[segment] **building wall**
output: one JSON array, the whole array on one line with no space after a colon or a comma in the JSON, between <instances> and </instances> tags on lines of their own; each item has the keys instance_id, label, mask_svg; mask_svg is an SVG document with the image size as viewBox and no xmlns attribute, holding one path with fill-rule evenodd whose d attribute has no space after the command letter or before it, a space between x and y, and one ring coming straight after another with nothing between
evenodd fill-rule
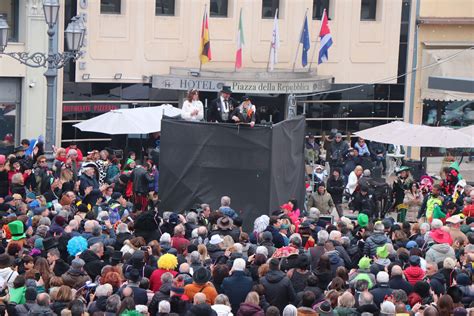
<instances>
[{"instance_id":1,"label":"building wall","mask_svg":"<svg viewBox=\"0 0 474 316\"><path fill-rule=\"evenodd\" d=\"M176 16L155 16L155 0L122 0L122 14L116 15L100 14L100 0L89 0L85 9L78 5L78 13L86 13L88 31L86 55L76 66L76 82L82 82L84 73L89 75L88 82L142 82L148 79L143 77L158 74L168 74L170 67L199 68L200 29L204 7L209 7L209 0L176 0ZM376 21L360 21L360 0L332 0L330 10L330 26L334 42L333 46L330 50L330 61L317 68L320 74L334 76L336 83L352 83L371 82L378 79L395 76L397 72L401 9L401 0L378 0ZM213 60L202 67L209 69L233 69L236 46L236 38L240 8L243 8L245 38L244 57L244 67L265 69L267 64L273 24L273 19L261 19L262 0L229 0L229 13L227 18L210 18L210 35ZM309 8L308 17L312 17L313 0L280 0L280 15L279 24L281 43L277 68L292 69L305 11ZM314 42L320 26L320 21L309 19L310 35L312 39L309 55L312 56L315 48L319 50L319 45ZM122 73L122 79L114 80L115 73ZM300 68L300 55L296 65Z\"/></svg>"},{"instance_id":2,"label":"building wall","mask_svg":"<svg viewBox=\"0 0 474 316\"><path fill-rule=\"evenodd\" d=\"M453 46L453 43L458 43L463 42L467 45L474 43L474 2L470 0L454 0L450 1L438 0L417 0L414 2L419 2L419 14L416 18L416 4L413 5L413 19L418 19L418 22L422 20L439 19L437 23L418 23L417 39L414 43L416 30L414 26L410 32L410 42L413 43L409 49L409 58L407 70L413 68L413 61L416 60L416 67L423 67L423 52L427 47L424 42L436 42L436 48L453 49L453 54L466 48L462 46ZM407 87L405 101L405 121L417 124L423 124L423 101L421 98L421 84L422 70L418 70L412 75L407 76ZM420 148L412 148L408 154L413 158L418 159L420 156ZM414 83L412 81L414 75Z\"/></svg>"}]
</instances>

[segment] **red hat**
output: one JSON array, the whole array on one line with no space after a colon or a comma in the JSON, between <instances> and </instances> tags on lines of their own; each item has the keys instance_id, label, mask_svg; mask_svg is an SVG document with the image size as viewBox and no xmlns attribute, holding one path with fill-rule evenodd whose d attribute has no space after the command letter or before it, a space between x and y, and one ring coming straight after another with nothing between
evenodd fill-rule
<instances>
[{"instance_id":1,"label":"red hat","mask_svg":"<svg viewBox=\"0 0 474 316\"><path fill-rule=\"evenodd\" d=\"M287 203L282 205L281 204L280 209L285 210L289 212L290 212L294 209L293 208L289 203Z\"/></svg>"},{"instance_id":2,"label":"red hat","mask_svg":"<svg viewBox=\"0 0 474 316\"><path fill-rule=\"evenodd\" d=\"M434 229L436 230L432 230L430 233L431 238L437 243L439 244L446 243L450 245L452 244L452 239L449 233L444 231L440 229Z\"/></svg>"}]
</instances>

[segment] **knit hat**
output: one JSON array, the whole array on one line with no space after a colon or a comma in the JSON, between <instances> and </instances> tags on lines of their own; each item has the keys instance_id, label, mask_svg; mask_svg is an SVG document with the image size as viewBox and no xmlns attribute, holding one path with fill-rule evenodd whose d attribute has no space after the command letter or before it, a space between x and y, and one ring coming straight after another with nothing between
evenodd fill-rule
<instances>
[{"instance_id":1,"label":"knit hat","mask_svg":"<svg viewBox=\"0 0 474 316\"><path fill-rule=\"evenodd\" d=\"M464 273L461 273L456 276L456 282L458 285L465 286L469 286L471 284L470 279L468 275Z\"/></svg>"},{"instance_id":2,"label":"knit hat","mask_svg":"<svg viewBox=\"0 0 474 316\"><path fill-rule=\"evenodd\" d=\"M17 241L27 237L26 236L24 229L24 223L18 220L16 220L14 221L9 223L8 226L11 233L12 239L12 240Z\"/></svg>"},{"instance_id":3,"label":"knit hat","mask_svg":"<svg viewBox=\"0 0 474 316\"><path fill-rule=\"evenodd\" d=\"M359 260L359 261L358 265L360 269L369 269L370 267L371 259L369 257L365 256Z\"/></svg>"},{"instance_id":4,"label":"knit hat","mask_svg":"<svg viewBox=\"0 0 474 316\"><path fill-rule=\"evenodd\" d=\"M176 256L168 253L163 255L158 259L158 268L168 270L175 270L178 265L178 261Z\"/></svg>"},{"instance_id":5,"label":"knit hat","mask_svg":"<svg viewBox=\"0 0 474 316\"><path fill-rule=\"evenodd\" d=\"M409 264L413 266L420 266L420 257L418 256L413 255L409 257Z\"/></svg>"},{"instance_id":6,"label":"knit hat","mask_svg":"<svg viewBox=\"0 0 474 316\"><path fill-rule=\"evenodd\" d=\"M246 266L245 260L242 259L242 258L238 258L234 260L232 268L233 271L244 271Z\"/></svg>"},{"instance_id":7,"label":"knit hat","mask_svg":"<svg viewBox=\"0 0 474 316\"><path fill-rule=\"evenodd\" d=\"M369 219L367 215L363 213L360 213L358 216L357 220L358 224L360 227L364 228L368 225Z\"/></svg>"},{"instance_id":8,"label":"knit hat","mask_svg":"<svg viewBox=\"0 0 474 316\"><path fill-rule=\"evenodd\" d=\"M30 192L26 194L26 199L28 199L35 200L36 196L34 192Z\"/></svg>"},{"instance_id":9,"label":"knit hat","mask_svg":"<svg viewBox=\"0 0 474 316\"><path fill-rule=\"evenodd\" d=\"M334 315L334 311L333 310L330 303L328 301L324 301L323 303L319 305L316 309L316 311L319 315L323 315L330 316Z\"/></svg>"},{"instance_id":10,"label":"knit hat","mask_svg":"<svg viewBox=\"0 0 474 316\"><path fill-rule=\"evenodd\" d=\"M418 243L417 245L416 241L411 240L407 242L406 247L409 250L413 248L418 248Z\"/></svg>"},{"instance_id":11,"label":"knit hat","mask_svg":"<svg viewBox=\"0 0 474 316\"><path fill-rule=\"evenodd\" d=\"M377 247L376 252L377 257L382 259L386 259L389 255L389 253L386 245L379 247Z\"/></svg>"}]
</instances>

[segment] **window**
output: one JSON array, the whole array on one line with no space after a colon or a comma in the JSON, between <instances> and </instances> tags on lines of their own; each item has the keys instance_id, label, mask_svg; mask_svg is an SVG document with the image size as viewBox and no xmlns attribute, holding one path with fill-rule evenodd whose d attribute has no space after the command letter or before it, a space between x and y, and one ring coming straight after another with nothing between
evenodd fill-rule
<instances>
[{"instance_id":1,"label":"window","mask_svg":"<svg viewBox=\"0 0 474 316\"><path fill-rule=\"evenodd\" d=\"M262 0L262 18L265 19L270 19L274 18L276 10L279 9L279 0Z\"/></svg>"},{"instance_id":2,"label":"window","mask_svg":"<svg viewBox=\"0 0 474 316\"><path fill-rule=\"evenodd\" d=\"M158 16L174 16L175 14L175 0L156 0L155 15Z\"/></svg>"},{"instance_id":3,"label":"window","mask_svg":"<svg viewBox=\"0 0 474 316\"><path fill-rule=\"evenodd\" d=\"M19 6L19 1L15 0L0 1L0 15L5 18L10 28L8 33L9 37L9 41L18 42L18 26L19 10L18 12Z\"/></svg>"},{"instance_id":4,"label":"window","mask_svg":"<svg viewBox=\"0 0 474 316\"><path fill-rule=\"evenodd\" d=\"M366 21L372 21L376 20L376 16L377 0L361 0L361 12L360 19Z\"/></svg>"},{"instance_id":5,"label":"window","mask_svg":"<svg viewBox=\"0 0 474 316\"><path fill-rule=\"evenodd\" d=\"M121 0L101 0L101 14L121 14Z\"/></svg>"},{"instance_id":6,"label":"window","mask_svg":"<svg viewBox=\"0 0 474 316\"><path fill-rule=\"evenodd\" d=\"M227 17L228 15L228 0L210 0L210 16L213 17Z\"/></svg>"},{"instance_id":7,"label":"window","mask_svg":"<svg viewBox=\"0 0 474 316\"><path fill-rule=\"evenodd\" d=\"M329 0L313 0L313 14L312 19L315 20L321 20L322 18L323 12L325 8L329 20Z\"/></svg>"}]
</instances>

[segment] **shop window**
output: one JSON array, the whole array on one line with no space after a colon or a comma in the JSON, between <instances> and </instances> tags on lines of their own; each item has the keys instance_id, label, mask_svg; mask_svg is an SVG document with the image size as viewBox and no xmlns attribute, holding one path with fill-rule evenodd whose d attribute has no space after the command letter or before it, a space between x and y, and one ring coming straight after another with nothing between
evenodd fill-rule
<instances>
[{"instance_id":1,"label":"shop window","mask_svg":"<svg viewBox=\"0 0 474 316\"><path fill-rule=\"evenodd\" d=\"M155 13L156 16L174 16L175 14L175 0L156 0Z\"/></svg>"},{"instance_id":2,"label":"shop window","mask_svg":"<svg viewBox=\"0 0 474 316\"><path fill-rule=\"evenodd\" d=\"M121 14L121 1L123 0L101 0L101 5L100 9L101 14Z\"/></svg>"},{"instance_id":3,"label":"shop window","mask_svg":"<svg viewBox=\"0 0 474 316\"><path fill-rule=\"evenodd\" d=\"M329 4L330 0L313 0L313 12L312 19L315 20L321 20L322 18L323 13L324 9L326 9L326 13L328 17L329 21L330 20L329 15L329 9L330 5Z\"/></svg>"},{"instance_id":4,"label":"shop window","mask_svg":"<svg viewBox=\"0 0 474 316\"><path fill-rule=\"evenodd\" d=\"M18 114L18 108L17 104L13 103L0 103L0 154L6 155L11 153L15 140L15 130Z\"/></svg>"},{"instance_id":5,"label":"shop window","mask_svg":"<svg viewBox=\"0 0 474 316\"><path fill-rule=\"evenodd\" d=\"M276 12L279 7L279 0L262 0L262 18L265 19L270 19L274 18Z\"/></svg>"},{"instance_id":6,"label":"shop window","mask_svg":"<svg viewBox=\"0 0 474 316\"><path fill-rule=\"evenodd\" d=\"M19 0L2 0L0 3L0 15L5 18L9 26L9 41L16 42L18 41L18 30L19 8Z\"/></svg>"},{"instance_id":7,"label":"shop window","mask_svg":"<svg viewBox=\"0 0 474 316\"><path fill-rule=\"evenodd\" d=\"M372 21L376 20L377 2L377 0L361 0L361 8L360 19L363 21Z\"/></svg>"},{"instance_id":8,"label":"shop window","mask_svg":"<svg viewBox=\"0 0 474 316\"><path fill-rule=\"evenodd\" d=\"M92 86L92 99L95 100L120 100L121 96L121 84L117 83L93 83Z\"/></svg>"},{"instance_id":9,"label":"shop window","mask_svg":"<svg viewBox=\"0 0 474 316\"><path fill-rule=\"evenodd\" d=\"M210 16L213 17L227 17L228 15L228 0L210 0Z\"/></svg>"}]
</instances>

